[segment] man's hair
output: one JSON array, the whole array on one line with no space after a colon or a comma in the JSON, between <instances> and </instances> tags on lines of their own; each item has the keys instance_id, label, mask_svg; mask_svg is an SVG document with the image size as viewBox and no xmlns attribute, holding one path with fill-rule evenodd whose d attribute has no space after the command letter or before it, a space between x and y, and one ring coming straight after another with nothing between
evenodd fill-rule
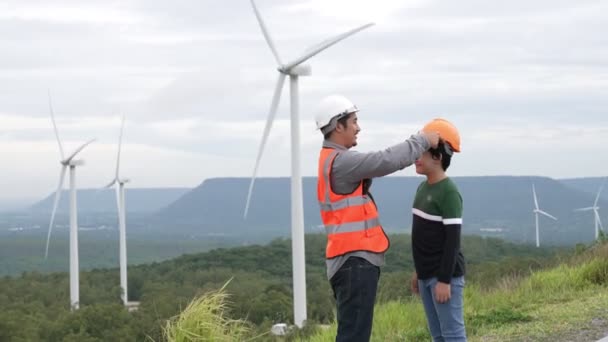
<instances>
[{"instance_id":1,"label":"man's hair","mask_svg":"<svg viewBox=\"0 0 608 342\"><path fill-rule=\"evenodd\" d=\"M351 113L349 114L344 116L337 120L336 127L339 125L344 126L342 127L347 127L347 120L351 117L353 113ZM335 129L329 132L324 135L324 139L326 140L330 139L331 136Z\"/></svg>"},{"instance_id":2,"label":"man's hair","mask_svg":"<svg viewBox=\"0 0 608 342\"><path fill-rule=\"evenodd\" d=\"M451 149L448 145L446 148L446 142L440 142L437 147L438 148L434 148L428 149L431 155L434 160L441 160L441 165L443 170L445 171L449 168L451 161L452 154Z\"/></svg>"}]
</instances>

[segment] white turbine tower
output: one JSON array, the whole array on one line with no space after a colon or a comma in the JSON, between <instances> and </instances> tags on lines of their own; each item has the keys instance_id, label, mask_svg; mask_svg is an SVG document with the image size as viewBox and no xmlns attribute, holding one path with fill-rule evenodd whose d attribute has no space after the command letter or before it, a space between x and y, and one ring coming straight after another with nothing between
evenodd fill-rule
<instances>
[{"instance_id":1,"label":"white turbine tower","mask_svg":"<svg viewBox=\"0 0 608 342\"><path fill-rule=\"evenodd\" d=\"M323 50L352 35L373 25L370 23L326 40L309 49L299 57L285 64L281 60L270 35L254 1L250 0L262 32L269 47L278 65L279 74L259 149L247 197L244 216L248 213L251 196L260 160L277 111L284 83L286 76L290 77L291 145L291 208L293 287L294 297L294 322L298 327L302 327L307 316L306 309L306 288L304 242L304 229L302 183L302 179L300 167L300 138L299 115L299 97L298 82L299 76L307 76L311 74L311 67L303 63Z\"/></svg>"},{"instance_id":2,"label":"white turbine tower","mask_svg":"<svg viewBox=\"0 0 608 342\"><path fill-rule=\"evenodd\" d=\"M61 168L58 187L55 196L51 218L47 237L45 253L45 259L48 259L49 244L55 216L62 190L66 169L70 167L70 206L69 213L70 235L69 239L70 243L69 252L70 268L69 272L70 278L70 303L72 311L79 309L79 264L78 241L77 207L76 186L76 166L80 166L84 164L84 160L75 160L76 155L83 150L86 146L96 140L94 139L90 140L79 147L70 155L66 159L55 122L50 93L49 91L49 108L55 134L59 147L61 158Z\"/></svg>"},{"instance_id":3,"label":"white turbine tower","mask_svg":"<svg viewBox=\"0 0 608 342\"><path fill-rule=\"evenodd\" d=\"M600 186L593 205L594 206L590 207L575 209L575 211L594 211L595 236L596 241L599 237L599 234L600 228L603 232L603 227L600 219L599 212L598 202L606 180L604 180Z\"/></svg>"},{"instance_id":4,"label":"white turbine tower","mask_svg":"<svg viewBox=\"0 0 608 342\"><path fill-rule=\"evenodd\" d=\"M116 184L115 191L116 189L117 210L119 225L119 248L120 270L120 276L121 298L125 306L128 306L127 277L127 263L126 240L126 223L125 196L124 185L130 180L126 179L121 179L119 175L120 167L120 161L122 141L125 118L123 115L118 146L118 150L115 174L114 179L104 188L110 188Z\"/></svg>"},{"instance_id":5,"label":"white turbine tower","mask_svg":"<svg viewBox=\"0 0 608 342\"><path fill-rule=\"evenodd\" d=\"M535 208L533 211L535 215L536 238L536 247L540 247L539 232L539 214L550 218L557 221L557 218L551 215L546 212L539 209L538 201L536 193L534 183L533 186L533 193Z\"/></svg>"}]
</instances>

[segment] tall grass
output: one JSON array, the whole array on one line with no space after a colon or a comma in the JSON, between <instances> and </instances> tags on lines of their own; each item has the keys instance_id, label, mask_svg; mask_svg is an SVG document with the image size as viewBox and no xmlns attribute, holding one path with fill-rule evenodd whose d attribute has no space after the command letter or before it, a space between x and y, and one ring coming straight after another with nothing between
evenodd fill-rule
<instances>
[{"instance_id":1,"label":"tall grass","mask_svg":"<svg viewBox=\"0 0 608 342\"><path fill-rule=\"evenodd\" d=\"M250 330L249 324L243 320L234 320L227 317L227 301L228 295L225 291L226 284L221 289L204 294L196 298L178 315L169 320L166 324L164 331L167 342L180 342L209 341L226 342L241 341L245 340Z\"/></svg>"}]
</instances>

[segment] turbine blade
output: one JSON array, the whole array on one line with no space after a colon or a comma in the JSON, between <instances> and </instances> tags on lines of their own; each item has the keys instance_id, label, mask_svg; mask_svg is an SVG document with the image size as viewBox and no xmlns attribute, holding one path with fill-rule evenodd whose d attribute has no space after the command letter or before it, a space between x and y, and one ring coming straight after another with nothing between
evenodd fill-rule
<instances>
[{"instance_id":1,"label":"turbine blade","mask_svg":"<svg viewBox=\"0 0 608 342\"><path fill-rule=\"evenodd\" d=\"M543 215L553 219L556 220L557 220L557 218L541 210L538 211L538 212Z\"/></svg>"},{"instance_id":2,"label":"turbine blade","mask_svg":"<svg viewBox=\"0 0 608 342\"><path fill-rule=\"evenodd\" d=\"M584 207L586 208L582 208L574 209L574 211L580 212L585 211L589 211L595 209L592 207Z\"/></svg>"},{"instance_id":3,"label":"turbine blade","mask_svg":"<svg viewBox=\"0 0 608 342\"><path fill-rule=\"evenodd\" d=\"M49 249L50 238L55 217L56 211L57 210L63 187L63 183L67 167L66 165L62 165L60 173L59 182L55 196L55 198L48 231L45 252L45 261L48 257L48 253Z\"/></svg>"},{"instance_id":4,"label":"turbine blade","mask_svg":"<svg viewBox=\"0 0 608 342\"><path fill-rule=\"evenodd\" d=\"M359 27L328 39L306 50L304 54L285 65L283 69L288 70L304 62L324 50L345 39L357 33L374 25L374 23L369 23Z\"/></svg>"},{"instance_id":5,"label":"turbine blade","mask_svg":"<svg viewBox=\"0 0 608 342\"><path fill-rule=\"evenodd\" d=\"M285 79L285 74L280 73L276 86L266 124L262 138L259 148L254 168L253 173L248 192L244 214L244 218L246 218L248 213L250 201L257 172L267 139L274 121L280 100L281 95L283 86Z\"/></svg>"},{"instance_id":6,"label":"turbine blade","mask_svg":"<svg viewBox=\"0 0 608 342\"><path fill-rule=\"evenodd\" d=\"M120 132L118 148L117 161L115 177L117 179L119 179L119 171L120 163L121 149L123 133L124 129L125 119L125 115L123 115Z\"/></svg>"},{"instance_id":7,"label":"turbine blade","mask_svg":"<svg viewBox=\"0 0 608 342\"><path fill-rule=\"evenodd\" d=\"M272 52L278 65L282 65L282 63L273 41L270 35L263 19L256 5L254 0L251 0L251 3L258 22L266 41Z\"/></svg>"},{"instance_id":8,"label":"turbine blade","mask_svg":"<svg viewBox=\"0 0 608 342\"><path fill-rule=\"evenodd\" d=\"M604 230L601 221L599 214L597 210L594 210L597 221L599 225L600 229L601 230L603 231Z\"/></svg>"},{"instance_id":9,"label":"turbine blade","mask_svg":"<svg viewBox=\"0 0 608 342\"><path fill-rule=\"evenodd\" d=\"M594 207L596 207L598 203L600 196L606 181L606 179L604 179L604 180L600 186L600 187L596 196L596 198L594 202Z\"/></svg>"},{"instance_id":10,"label":"turbine blade","mask_svg":"<svg viewBox=\"0 0 608 342\"><path fill-rule=\"evenodd\" d=\"M111 187L116 183L116 179L114 179L114 180L105 186L101 189L97 190L100 191L104 189L110 188Z\"/></svg>"},{"instance_id":11,"label":"turbine blade","mask_svg":"<svg viewBox=\"0 0 608 342\"><path fill-rule=\"evenodd\" d=\"M533 183L533 193L535 208L538 209L539 209L539 207L536 193L535 189L535 185Z\"/></svg>"},{"instance_id":12,"label":"turbine blade","mask_svg":"<svg viewBox=\"0 0 608 342\"><path fill-rule=\"evenodd\" d=\"M75 150L66 160L67 162L71 161L74 157L88 145L95 141L97 139L92 139L88 141Z\"/></svg>"},{"instance_id":13,"label":"turbine blade","mask_svg":"<svg viewBox=\"0 0 608 342\"><path fill-rule=\"evenodd\" d=\"M54 117L54 113L52 103L50 91L51 90L47 89L48 97L48 101L50 113L53 125L55 135L59 146L62 161L65 158L63 149L59 136L58 131Z\"/></svg>"}]
</instances>

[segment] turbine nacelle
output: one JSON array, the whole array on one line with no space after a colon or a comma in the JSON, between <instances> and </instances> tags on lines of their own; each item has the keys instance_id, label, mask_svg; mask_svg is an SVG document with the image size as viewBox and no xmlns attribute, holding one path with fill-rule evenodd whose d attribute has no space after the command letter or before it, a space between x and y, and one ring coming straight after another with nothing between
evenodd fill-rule
<instances>
[{"instance_id":1,"label":"turbine nacelle","mask_svg":"<svg viewBox=\"0 0 608 342\"><path fill-rule=\"evenodd\" d=\"M110 188L117 183L120 185L122 185L130 182L130 179L121 179L115 178L115 179L110 182L110 183L103 187L106 188Z\"/></svg>"},{"instance_id":2,"label":"turbine nacelle","mask_svg":"<svg viewBox=\"0 0 608 342\"><path fill-rule=\"evenodd\" d=\"M85 164L85 161L80 159L76 160L72 159L74 160L69 160L61 161L60 163L65 166L75 167L77 166L81 166Z\"/></svg>"},{"instance_id":3,"label":"turbine nacelle","mask_svg":"<svg viewBox=\"0 0 608 342\"><path fill-rule=\"evenodd\" d=\"M278 68L277 69L279 72L288 76L310 76L312 71L311 65L307 64L299 64L289 69L285 69L285 65Z\"/></svg>"}]
</instances>

